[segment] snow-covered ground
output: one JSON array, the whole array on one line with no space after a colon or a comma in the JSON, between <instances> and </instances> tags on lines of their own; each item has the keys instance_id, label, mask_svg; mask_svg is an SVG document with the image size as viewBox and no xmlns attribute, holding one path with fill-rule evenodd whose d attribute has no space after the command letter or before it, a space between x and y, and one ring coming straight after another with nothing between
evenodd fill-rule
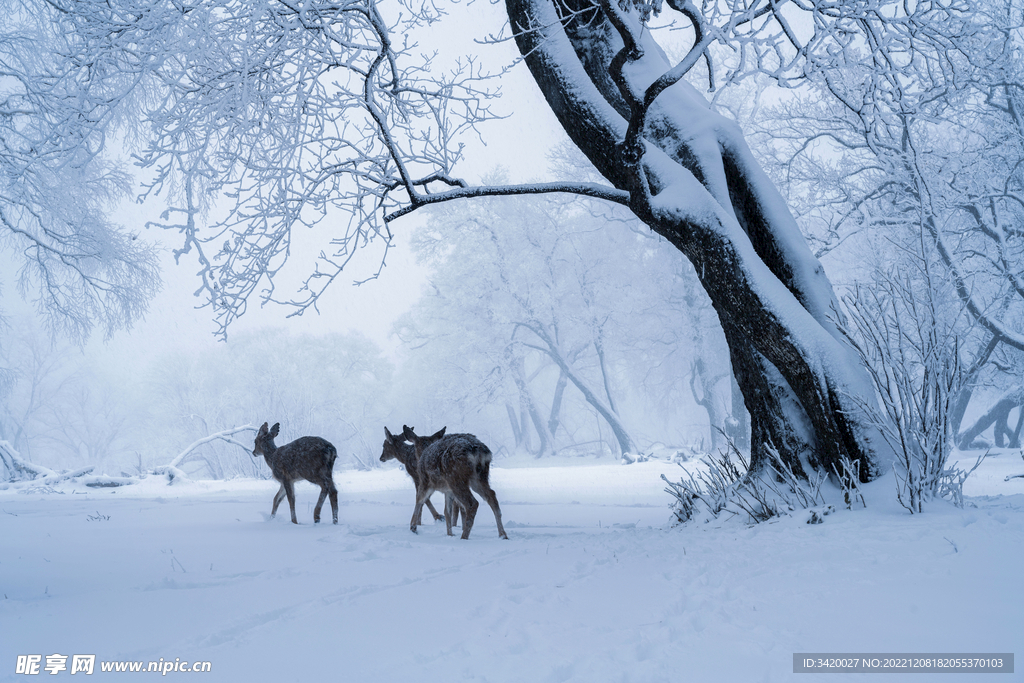
<instances>
[{"instance_id":1,"label":"snow-covered ground","mask_svg":"<svg viewBox=\"0 0 1024 683\"><path fill-rule=\"evenodd\" d=\"M109 490L62 485L59 492L0 492L0 681L27 679L15 673L17 656L96 654L95 677L117 679L131 674L100 672L101 661L209 661L212 671L194 676L209 681L437 681L580 682L928 680L875 674L792 674L794 652L1024 652L1024 479L1002 481L1007 474L1024 473L1024 461L1012 451L986 461L967 488L972 497L966 510L935 502L921 515L909 515L893 501L891 476L868 487L868 509L835 512L818 525L807 525L806 512L752 527L738 520L673 529L661 472L678 478L679 467L664 462L570 467L495 467L492 474L510 541L499 540L490 510L482 504L470 541L446 537L444 523L428 523L417 536L407 530L414 495L411 481L399 470L336 473L341 502L339 526L311 524L317 488L297 486L299 526L290 525L287 513L266 521L276 484L262 481L196 482L168 486L156 476L138 486ZM1018 674L951 674L952 682L1021 680Z\"/></svg>"}]
</instances>

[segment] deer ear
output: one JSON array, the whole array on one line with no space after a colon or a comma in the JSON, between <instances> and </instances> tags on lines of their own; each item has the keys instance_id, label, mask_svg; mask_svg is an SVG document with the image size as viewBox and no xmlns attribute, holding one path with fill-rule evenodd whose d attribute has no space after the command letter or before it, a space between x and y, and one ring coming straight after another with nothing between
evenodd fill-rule
<instances>
[{"instance_id":1,"label":"deer ear","mask_svg":"<svg viewBox=\"0 0 1024 683\"><path fill-rule=\"evenodd\" d=\"M403 425L403 434L406 439L410 441L415 443L417 438L416 434L414 433L413 428Z\"/></svg>"},{"instance_id":2,"label":"deer ear","mask_svg":"<svg viewBox=\"0 0 1024 683\"><path fill-rule=\"evenodd\" d=\"M394 437L390 432L386 426L385 425L384 429L387 441L392 442L394 442Z\"/></svg>"},{"instance_id":3,"label":"deer ear","mask_svg":"<svg viewBox=\"0 0 1024 683\"><path fill-rule=\"evenodd\" d=\"M431 438L434 440L440 439L444 436L446 431L446 427L443 427L441 430L434 434Z\"/></svg>"},{"instance_id":4,"label":"deer ear","mask_svg":"<svg viewBox=\"0 0 1024 683\"><path fill-rule=\"evenodd\" d=\"M265 436L268 431L268 423L264 422L262 426L260 428L257 436Z\"/></svg>"},{"instance_id":5,"label":"deer ear","mask_svg":"<svg viewBox=\"0 0 1024 683\"><path fill-rule=\"evenodd\" d=\"M270 431L270 435L272 438L277 436L279 433L280 423L275 423L271 429Z\"/></svg>"}]
</instances>

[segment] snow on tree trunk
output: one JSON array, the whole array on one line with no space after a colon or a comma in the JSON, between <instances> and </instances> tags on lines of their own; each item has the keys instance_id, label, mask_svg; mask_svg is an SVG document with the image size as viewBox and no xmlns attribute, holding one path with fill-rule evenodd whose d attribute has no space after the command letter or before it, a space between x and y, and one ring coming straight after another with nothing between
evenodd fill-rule
<instances>
[{"instance_id":1,"label":"snow on tree trunk","mask_svg":"<svg viewBox=\"0 0 1024 683\"><path fill-rule=\"evenodd\" d=\"M547 102L574 143L617 188L630 192L630 209L653 230L664 237L690 259L722 323L737 379L751 417L751 462L755 469L769 462L766 447L772 444L795 472L806 473L806 467L840 469L842 459L861 460L864 481L879 477L891 460L891 452L858 406L875 403L872 385L860 362L829 320L838 308L829 280L807 246L783 200L753 158L735 124L711 111L705 99L685 81L678 81L648 103L645 137L634 147L624 143L629 123L652 84L673 67L647 31L641 28L634 13L616 12L616 20L637 43L629 50L603 10L586 3L567 2L556 9L550 0L505 0L518 47Z\"/></svg>"}]
</instances>

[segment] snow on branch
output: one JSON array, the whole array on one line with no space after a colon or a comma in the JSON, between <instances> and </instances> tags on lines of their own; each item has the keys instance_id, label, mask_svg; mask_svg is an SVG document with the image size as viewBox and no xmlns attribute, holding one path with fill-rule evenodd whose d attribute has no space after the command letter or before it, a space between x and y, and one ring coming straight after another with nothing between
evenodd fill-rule
<instances>
[{"instance_id":1,"label":"snow on branch","mask_svg":"<svg viewBox=\"0 0 1024 683\"><path fill-rule=\"evenodd\" d=\"M132 175L109 163L100 153L107 138L122 139L133 117L119 115L120 108L131 108L134 81L130 71L93 59L84 37L65 30L70 13L57 12L55 4L46 7L16 4L4 8L4 22L0 22L0 138L4 152L0 156L0 240L15 254L19 288L44 317L51 331L63 333L77 341L84 340L97 325L107 334L130 326L144 311L160 285L156 254L137 234L110 220L111 208L128 195ZM90 64L88 77L83 77L83 64ZM95 3L75 3L84 7Z\"/></svg>"},{"instance_id":2,"label":"snow on branch","mask_svg":"<svg viewBox=\"0 0 1024 683\"><path fill-rule=\"evenodd\" d=\"M188 481L188 477L179 467L187 461L190 455L203 445L219 440L237 446L242 449L248 454L252 452L252 447L232 438L235 434L245 431L255 432L256 428L251 423L206 436L195 441L187 447L167 465L159 466L152 469L151 473L155 475L162 475L167 477L169 484L178 481Z\"/></svg>"},{"instance_id":3,"label":"snow on branch","mask_svg":"<svg viewBox=\"0 0 1024 683\"><path fill-rule=\"evenodd\" d=\"M553 182L521 185L467 186L461 183L459 188L437 194L417 195L411 205L385 215L384 220L389 222L406 215L423 206L431 204L465 198L491 196L510 196L530 194L564 193L573 194L606 200L623 205L628 205L629 193L612 187L591 183Z\"/></svg>"},{"instance_id":4,"label":"snow on branch","mask_svg":"<svg viewBox=\"0 0 1024 683\"><path fill-rule=\"evenodd\" d=\"M507 66L486 70L477 55L465 54L446 64L416 43L445 12L429 0L411 0L396 7L376 2L237 3L218 0L188 6L127 0L112 9L104 2L80 2L70 12L47 0L26 0L25 23L44 37L30 41L20 24L0 33L0 42L10 37L12 62L0 55L0 72L15 74L8 105L30 113L0 117L0 138L8 119L14 138L27 136L38 118L40 141L71 147L80 156L100 160L108 133L118 132L142 174L138 200L158 199L167 203L160 218L146 225L179 234L175 258L196 257L200 283L195 293L212 311L223 339L231 323L246 313L250 299L282 305L298 316L313 307L361 251L370 247L382 266L394 238L388 224L420 207L466 197L568 192L626 204L628 194L587 182L475 188L455 177L469 137L481 137L480 125L503 117L491 109ZM156 283L141 243L103 223L95 199L129 189L132 177L115 167L96 178L53 177L46 186L55 191L75 190L70 201L48 195L25 199L16 211L5 206L5 186L0 181L0 230L25 240L40 282L73 281L55 266L66 261L83 277L94 272L76 264L97 251L111 257L103 278L85 284L107 295L90 306L122 325L139 311ZM323 249L297 289L282 293L277 286L293 255L293 236L298 228L315 229L323 238ZM64 247L40 241L64 234L48 214L30 208L73 205L88 209L88 216L62 215L60 221L92 226L85 242ZM15 152L24 177L40 177L48 150L28 139ZM62 310L77 291L65 286L51 307ZM47 68L60 76L54 92L46 91ZM88 80L78 77L77 64L96 65ZM68 112L32 109L38 105L80 107ZM82 316L83 323L104 317Z\"/></svg>"},{"instance_id":5,"label":"snow on branch","mask_svg":"<svg viewBox=\"0 0 1024 683\"><path fill-rule=\"evenodd\" d=\"M960 358L961 339L954 326L959 312L949 315L938 287L926 264L921 267L926 286L917 289L907 271L879 273L876 283L856 287L843 299L849 322L841 322L839 327L860 356L872 379L881 404L877 409L859 400L860 409L876 423L883 437L890 444L897 459L893 470L898 501L913 514L923 512L923 504L936 498L949 498L959 506L963 505L962 484L980 463L967 472L946 466L955 440L952 420L956 399L967 382Z\"/></svg>"},{"instance_id":6,"label":"snow on branch","mask_svg":"<svg viewBox=\"0 0 1024 683\"><path fill-rule=\"evenodd\" d=\"M256 428L250 424L237 427L212 434L197 440L191 444L170 462L166 467L172 468L176 468L183 464L190 454L202 445L219 440L236 445L247 452L251 452L252 447L242 443L232 437L240 432L249 431L255 432Z\"/></svg>"},{"instance_id":7,"label":"snow on branch","mask_svg":"<svg viewBox=\"0 0 1024 683\"><path fill-rule=\"evenodd\" d=\"M48 468L25 461L15 449L6 441L0 441L0 461L5 471L5 481L0 484L0 489L15 488L24 488L30 486L49 486L60 482L82 477L92 472L96 466L89 466L69 471L57 472Z\"/></svg>"},{"instance_id":8,"label":"snow on branch","mask_svg":"<svg viewBox=\"0 0 1024 683\"><path fill-rule=\"evenodd\" d=\"M56 476L56 472L48 468L30 463L22 459L17 451L6 441L0 441L0 461L5 471L4 479L9 482Z\"/></svg>"},{"instance_id":9,"label":"snow on branch","mask_svg":"<svg viewBox=\"0 0 1024 683\"><path fill-rule=\"evenodd\" d=\"M479 136L478 125L500 117L489 108L499 89L490 83L505 71L485 72L476 56L466 55L442 67L415 42L443 12L429 2L402 2L399 13L387 17L376 2L345 3L317 0L301 3L229 3L216 0L181 11L146 6L146 21L111 27L104 13L79 17L75 29L87 34L112 36L102 51L145 59L151 86L161 94L144 114L152 129L136 159L151 174L140 198L166 194L172 206L164 219L151 225L180 232L184 241L176 256L197 253L202 283L197 293L213 310L223 338L230 323L245 313L250 296L292 308L299 314L313 306L360 249L375 245L382 261L392 240L384 215L442 200L426 191L426 182L450 178L463 153L462 136ZM295 295L280 296L276 281L292 255L292 232L300 227L327 229L329 243ZM200 219L223 197L229 213L213 225L203 226ZM247 67L239 70L235 58L244 53ZM187 53L175 48L187 44Z\"/></svg>"}]
</instances>

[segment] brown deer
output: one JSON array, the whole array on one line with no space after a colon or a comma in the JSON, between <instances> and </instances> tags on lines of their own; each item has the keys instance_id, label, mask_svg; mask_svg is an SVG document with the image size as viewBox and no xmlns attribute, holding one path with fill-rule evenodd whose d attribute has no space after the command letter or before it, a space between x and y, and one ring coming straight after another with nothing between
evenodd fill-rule
<instances>
[{"instance_id":1,"label":"brown deer","mask_svg":"<svg viewBox=\"0 0 1024 683\"><path fill-rule=\"evenodd\" d=\"M463 521L462 540L469 538L479 504L472 492L478 492L490 506L495 517L499 537L508 540L502 524L500 508L495 493L489 485L489 470L492 454L488 447L471 434L455 434L443 435L432 441L433 437L419 437L407 426L403 428L404 437L415 445L418 461L419 477L416 502L410 526L414 533L425 501L435 491L441 491L452 497L462 513ZM446 520L448 536L453 535L450 515Z\"/></svg>"},{"instance_id":2,"label":"brown deer","mask_svg":"<svg viewBox=\"0 0 1024 683\"><path fill-rule=\"evenodd\" d=\"M321 510L325 499L329 494L333 515L333 523L338 524L338 494L333 479L333 469L337 454L336 447L321 437L304 436L280 447L275 446L274 439L279 433L280 424L276 423L269 430L266 421L258 431L252 456L263 455L275 479L281 483L281 488L274 497L271 518L275 517L279 504L287 494L292 523L297 524L295 508L294 482L304 479L321 487L321 492L314 511L314 523L319 523Z\"/></svg>"},{"instance_id":3,"label":"brown deer","mask_svg":"<svg viewBox=\"0 0 1024 683\"><path fill-rule=\"evenodd\" d=\"M404 436L394 436L385 426L385 435L380 462L385 462L395 459L402 463L407 473L412 479L417 490L419 490L419 474L418 459L415 446L407 441ZM450 519L452 525L457 523L459 510L450 496L445 495L445 515L439 514L428 497L424 502L435 520ZM427 444L432 443L444 436L445 428L430 437L419 437ZM422 513L415 523L422 526Z\"/></svg>"}]
</instances>

